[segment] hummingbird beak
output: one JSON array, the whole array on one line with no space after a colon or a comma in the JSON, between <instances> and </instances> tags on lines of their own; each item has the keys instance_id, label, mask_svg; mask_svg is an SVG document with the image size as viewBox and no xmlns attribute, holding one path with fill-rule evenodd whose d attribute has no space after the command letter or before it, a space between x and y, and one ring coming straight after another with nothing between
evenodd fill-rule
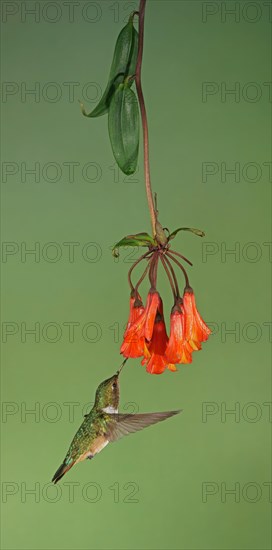
<instances>
[{"instance_id":1,"label":"hummingbird beak","mask_svg":"<svg viewBox=\"0 0 272 550\"><path fill-rule=\"evenodd\" d=\"M121 365L116 374L118 377L122 369L127 361L128 358L126 358Z\"/></svg>"}]
</instances>

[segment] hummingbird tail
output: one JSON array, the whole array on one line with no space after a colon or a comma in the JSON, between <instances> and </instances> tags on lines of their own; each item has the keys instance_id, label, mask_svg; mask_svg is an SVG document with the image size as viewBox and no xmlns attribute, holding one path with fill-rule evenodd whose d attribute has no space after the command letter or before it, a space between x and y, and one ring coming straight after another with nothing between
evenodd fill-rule
<instances>
[{"instance_id":1,"label":"hummingbird tail","mask_svg":"<svg viewBox=\"0 0 272 550\"><path fill-rule=\"evenodd\" d=\"M52 482L56 484L70 469L73 466L74 462L72 462L69 464L63 462L54 475L52 479Z\"/></svg>"}]
</instances>

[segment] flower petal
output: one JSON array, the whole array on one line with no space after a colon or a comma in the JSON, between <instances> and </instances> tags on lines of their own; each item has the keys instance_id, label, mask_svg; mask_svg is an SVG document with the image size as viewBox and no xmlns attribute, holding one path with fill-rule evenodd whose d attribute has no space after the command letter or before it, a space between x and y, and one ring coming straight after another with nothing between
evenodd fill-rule
<instances>
[{"instance_id":1,"label":"flower petal","mask_svg":"<svg viewBox=\"0 0 272 550\"><path fill-rule=\"evenodd\" d=\"M170 363L192 363L192 348L190 344L185 340L185 332L184 327L185 323L184 318L184 314L183 310L181 306L177 307L175 305L171 313L170 324L170 336L165 355L167 360Z\"/></svg>"},{"instance_id":2,"label":"flower petal","mask_svg":"<svg viewBox=\"0 0 272 550\"><path fill-rule=\"evenodd\" d=\"M159 293L155 291L151 292L151 290L148 295L146 309L147 309L147 313L144 330L144 335L146 339L146 340L150 341L152 337L154 326L154 324L159 305L163 304L162 303Z\"/></svg>"},{"instance_id":3,"label":"flower petal","mask_svg":"<svg viewBox=\"0 0 272 550\"><path fill-rule=\"evenodd\" d=\"M208 338L211 333L211 331L202 318L199 313L197 309L195 301L195 297L192 289L187 287L185 290L183 298L183 304L185 315L185 338L189 343L195 352L196 351L201 349L201 342L205 342Z\"/></svg>"}]
</instances>

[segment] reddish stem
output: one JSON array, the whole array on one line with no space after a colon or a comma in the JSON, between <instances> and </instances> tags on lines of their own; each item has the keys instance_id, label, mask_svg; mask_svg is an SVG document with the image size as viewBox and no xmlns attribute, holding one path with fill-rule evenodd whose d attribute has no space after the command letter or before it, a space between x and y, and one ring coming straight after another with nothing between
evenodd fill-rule
<instances>
[{"instance_id":1,"label":"reddish stem","mask_svg":"<svg viewBox=\"0 0 272 550\"><path fill-rule=\"evenodd\" d=\"M149 273L149 278L151 286L151 288L155 290L156 289L157 277L157 271L159 255L158 251L155 251L151 259Z\"/></svg>"},{"instance_id":2,"label":"reddish stem","mask_svg":"<svg viewBox=\"0 0 272 550\"><path fill-rule=\"evenodd\" d=\"M144 28L144 21L146 0L140 0L139 13L139 41L137 62L136 69L135 79L137 92L140 108L142 121L143 133L144 161L145 185L148 205L150 213L153 236L154 238L156 234L156 214L151 184L149 160L149 148L148 129L147 116L141 82L141 71L143 52Z\"/></svg>"},{"instance_id":3,"label":"reddish stem","mask_svg":"<svg viewBox=\"0 0 272 550\"><path fill-rule=\"evenodd\" d=\"M169 259L165 255L165 260L171 272L174 282L176 290L176 296L179 297L179 288L177 278L173 267Z\"/></svg>"},{"instance_id":4,"label":"reddish stem","mask_svg":"<svg viewBox=\"0 0 272 550\"><path fill-rule=\"evenodd\" d=\"M132 272L137 265L145 258L153 252L149 250L149 251L144 254L137 260L136 261L131 267L128 272L128 280L131 290L134 290L134 287L131 280L131 276Z\"/></svg>"},{"instance_id":5,"label":"reddish stem","mask_svg":"<svg viewBox=\"0 0 272 550\"><path fill-rule=\"evenodd\" d=\"M135 291L138 292L138 289L141 284L146 276L150 266L150 257L148 260L148 264L145 269L141 277L135 286Z\"/></svg>"},{"instance_id":6,"label":"reddish stem","mask_svg":"<svg viewBox=\"0 0 272 550\"><path fill-rule=\"evenodd\" d=\"M163 266L168 278L172 291L174 299L174 303L175 302L177 295L175 288L175 283L174 285L173 280L170 272L167 265L166 259L167 258L161 255L160 258Z\"/></svg>"},{"instance_id":7,"label":"reddish stem","mask_svg":"<svg viewBox=\"0 0 272 550\"><path fill-rule=\"evenodd\" d=\"M185 278L186 286L190 286L189 281L189 279L187 273L185 269L179 261L173 256L171 254L168 250L166 253L167 256L179 266L183 273Z\"/></svg>"},{"instance_id":8,"label":"reddish stem","mask_svg":"<svg viewBox=\"0 0 272 550\"><path fill-rule=\"evenodd\" d=\"M186 257L179 253L175 251L174 252L171 248L171 253L178 256L188 263L190 266L194 266L193 265Z\"/></svg>"}]
</instances>

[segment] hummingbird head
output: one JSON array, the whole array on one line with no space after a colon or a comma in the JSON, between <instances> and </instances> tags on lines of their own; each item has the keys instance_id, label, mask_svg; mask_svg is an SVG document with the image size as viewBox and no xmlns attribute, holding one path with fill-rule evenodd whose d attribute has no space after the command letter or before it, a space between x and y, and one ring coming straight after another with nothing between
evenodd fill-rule
<instances>
[{"instance_id":1,"label":"hummingbird head","mask_svg":"<svg viewBox=\"0 0 272 550\"><path fill-rule=\"evenodd\" d=\"M98 387L96 393L95 402L95 406L99 409L106 409L106 412L113 413L118 411L119 399L119 375L127 359L125 359L120 367L116 373L111 377L102 382Z\"/></svg>"},{"instance_id":2,"label":"hummingbird head","mask_svg":"<svg viewBox=\"0 0 272 550\"><path fill-rule=\"evenodd\" d=\"M107 412L113 412L111 413L117 412L118 407L119 403L119 385L118 374L115 375L108 379L107 379L100 384L96 392L95 402L95 406L99 409L107 409L106 413Z\"/></svg>"}]
</instances>

